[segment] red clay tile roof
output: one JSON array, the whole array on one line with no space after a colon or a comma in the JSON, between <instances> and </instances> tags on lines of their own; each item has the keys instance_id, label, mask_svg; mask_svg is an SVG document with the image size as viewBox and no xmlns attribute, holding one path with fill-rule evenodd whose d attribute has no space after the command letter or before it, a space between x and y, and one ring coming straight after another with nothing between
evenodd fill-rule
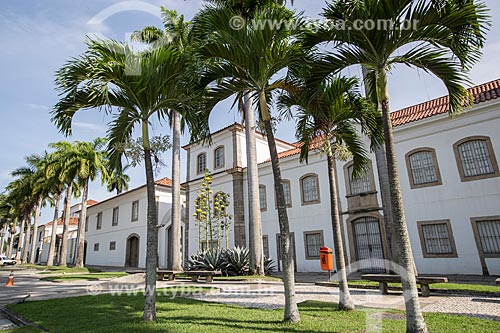
<instances>
[{"instance_id":1,"label":"red clay tile roof","mask_svg":"<svg viewBox=\"0 0 500 333\"><path fill-rule=\"evenodd\" d=\"M171 187L172 185L172 180L169 178L165 177L165 178L160 179L154 182L156 183L154 184L167 186Z\"/></svg>"},{"instance_id":2,"label":"red clay tile roof","mask_svg":"<svg viewBox=\"0 0 500 333\"><path fill-rule=\"evenodd\" d=\"M294 148L278 153L278 158L280 159L296 155L299 155L301 151L302 143L300 142L296 142L292 144L297 148ZM310 146L310 150L316 148L320 145L318 143L323 141L324 136L319 136L321 137L317 137L311 142ZM267 160L259 164L267 163L271 161L271 159L267 159Z\"/></svg>"},{"instance_id":3,"label":"red clay tile roof","mask_svg":"<svg viewBox=\"0 0 500 333\"><path fill-rule=\"evenodd\" d=\"M78 225L78 218L76 217L70 217L69 225ZM64 225L64 220L63 222L62 218L58 218L57 223L58 226L60 226ZM47 227L48 226L53 224L53 221L46 223Z\"/></svg>"},{"instance_id":4,"label":"red clay tile roof","mask_svg":"<svg viewBox=\"0 0 500 333\"><path fill-rule=\"evenodd\" d=\"M94 205L98 203L98 201L90 199L88 200L87 201L87 205L89 206Z\"/></svg>"},{"instance_id":5,"label":"red clay tile roof","mask_svg":"<svg viewBox=\"0 0 500 333\"><path fill-rule=\"evenodd\" d=\"M439 98L400 110L392 113L391 115L393 126L399 126L437 115L447 113L449 110L449 96L444 96ZM491 100L496 99L500 97L500 79L499 79L473 87L467 90L474 98L474 104L479 104Z\"/></svg>"}]
</instances>

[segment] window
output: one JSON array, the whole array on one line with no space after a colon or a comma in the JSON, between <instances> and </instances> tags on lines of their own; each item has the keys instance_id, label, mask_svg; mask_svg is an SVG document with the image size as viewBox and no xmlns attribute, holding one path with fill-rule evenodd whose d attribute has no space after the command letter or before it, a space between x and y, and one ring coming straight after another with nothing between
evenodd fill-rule
<instances>
[{"instance_id":1,"label":"window","mask_svg":"<svg viewBox=\"0 0 500 333\"><path fill-rule=\"evenodd\" d=\"M99 212L97 215L96 231L97 230L98 230L102 228L102 212Z\"/></svg>"},{"instance_id":2,"label":"window","mask_svg":"<svg viewBox=\"0 0 500 333\"><path fill-rule=\"evenodd\" d=\"M282 183L284 192L286 207L292 207L291 191L290 182L289 180L282 180ZM275 197L276 209L277 207L277 202L276 191L275 193Z\"/></svg>"},{"instance_id":3,"label":"window","mask_svg":"<svg viewBox=\"0 0 500 333\"><path fill-rule=\"evenodd\" d=\"M480 179L500 176L500 174L490 139L487 137L468 137L454 144L454 149L460 175L462 181L467 181Z\"/></svg>"},{"instance_id":4,"label":"window","mask_svg":"<svg viewBox=\"0 0 500 333\"><path fill-rule=\"evenodd\" d=\"M319 259L320 255L320 248L324 245L323 232L321 231L311 231L309 232L304 232L305 251L305 255L306 259Z\"/></svg>"},{"instance_id":5,"label":"window","mask_svg":"<svg viewBox=\"0 0 500 333\"><path fill-rule=\"evenodd\" d=\"M111 241L109 245L109 250L112 251L116 250L116 241Z\"/></svg>"},{"instance_id":6,"label":"window","mask_svg":"<svg viewBox=\"0 0 500 333\"><path fill-rule=\"evenodd\" d=\"M204 153L202 153L198 155L197 160L197 174L201 174L205 172L206 168L206 154Z\"/></svg>"},{"instance_id":7,"label":"window","mask_svg":"<svg viewBox=\"0 0 500 333\"><path fill-rule=\"evenodd\" d=\"M266 186L264 185L259 185L259 195L260 207L261 211L263 211L267 210L267 201L266 190Z\"/></svg>"},{"instance_id":8,"label":"window","mask_svg":"<svg viewBox=\"0 0 500 333\"><path fill-rule=\"evenodd\" d=\"M214 150L214 169L216 169L224 167L225 162L224 157L224 148L222 145Z\"/></svg>"},{"instance_id":9,"label":"window","mask_svg":"<svg viewBox=\"0 0 500 333\"><path fill-rule=\"evenodd\" d=\"M135 201L133 202L132 203L132 209L131 220L132 222L137 221L138 221L139 215L139 201Z\"/></svg>"},{"instance_id":10,"label":"window","mask_svg":"<svg viewBox=\"0 0 500 333\"><path fill-rule=\"evenodd\" d=\"M114 209L113 207L112 222L112 226L116 226L118 225L119 213L119 207L115 207Z\"/></svg>"},{"instance_id":11,"label":"window","mask_svg":"<svg viewBox=\"0 0 500 333\"><path fill-rule=\"evenodd\" d=\"M435 150L432 148L420 148L405 154L411 189L437 185L441 185L442 184L438 165Z\"/></svg>"},{"instance_id":12,"label":"window","mask_svg":"<svg viewBox=\"0 0 500 333\"><path fill-rule=\"evenodd\" d=\"M94 246L94 251L99 251L99 243L95 243Z\"/></svg>"},{"instance_id":13,"label":"window","mask_svg":"<svg viewBox=\"0 0 500 333\"><path fill-rule=\"evenodd\" d=\"M85 232L87 232L89 228L89 216L86 216L85 225Z\"/></svg>"},{"instance_id":14,"label":"window","mask_svg":"<svg viewBox=\"0 0 500 333\"><path fill-rule=\"evenodd\" d=\"M366 171L366 172L362 174L358 174L356 179L353 174L354 170L352 163L347 166L347 172L349 188L349 195L353 196L358 195L365 194L373 191L372 186L372 177L370 177L371 172L371 168Z\"/></svg>"},{"instance_id":15,"label":"window","mask_svg":"<svg viewBox=\"0 0 500 333\"><path fill-rule=\"evenodd\" d=\"M500 216L496 219L488 220L483 220L479 219L475 221L475 229L477 229L477 233L482 252L485 257L495 257L500 256Z\"/></svg>"},{"instance_id":16,"label":"window","mask_svg":"<svg viewBox=\"0 0 500 333\"><path fill-rule=\"evenodd\" d=\"M319 182L317 174L312 174L303 176L300 180L302 205L312 204L320 202L319 191Z\"/></svg>"},{"instance_id":17,"label":"window","mask_svg":"<svg viewBox=\"0 0 500 333\"><path fill-rule=\"evenodd\" d=\"M455 245L452 232L451 225L449 220L443 220L441 221L421 221L417 222L422 249L424 258L441 257L457 257Z\"/></svg>"},{"instance_id":18,"label":"window","mask_svg":"<svg viewBox=\"0 0 500 333\"><path fill-rule=\"evenodd\" d=\"M266 258L270 258L269 251L269 244L268 237L267 235L263 235L262 239L263 241L263 253L265 257Z\"/></svg>"}]
</instances>

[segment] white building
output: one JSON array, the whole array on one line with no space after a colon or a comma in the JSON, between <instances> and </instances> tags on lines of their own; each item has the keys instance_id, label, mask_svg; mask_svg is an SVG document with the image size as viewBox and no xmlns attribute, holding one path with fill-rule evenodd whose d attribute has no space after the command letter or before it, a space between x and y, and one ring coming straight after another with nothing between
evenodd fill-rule
<instances>
[{"instance_id":1,"label":"white building","mask_svg":"<svg viewBox=\"0 0 500 333\"><path fill-rule=\"evenodd\" d=\"M475 97L474 108L450 119L447 112L447 96L392 113L399 171L408 227L415 261L419 272L439 274L500 274L500 174L495 154L500 152L500 85L499 80L470 89ZM326 157L317 152L311 152L308 164L299 164L299 150L295 144L277 141L281 168L288 204L288 215L293 238L294 257L297 271L320 271L318 249L324 245L333 247ZM214 191L220 189L230 194L232 199L231 211L234 217L233 242L236 246L248 244L248 210L245 143L244 128L237 123L212 134L213 145L209 147L193 144L184 147L188 154L187 191L189 214L189 254L198 250L197 230L192 213L196 193L206 167L211 171ZM367 270L376 270L382 258L387 258L388 250L381 201L375 158L372 153L370 171L364 179L352 180L350 176L350 162L337 162L344 236L349 264L361 259L371 259L371 265L357 268ZM257 145L264 249L266 255L279 260L278 237L279 231L269 151L264 137L257 136Z\"/></svg>"},{"instance_id":2,"label":"white building","mask_svg":"<svg viewBox=\"0 0 500 333\"><path fill-rule=\"evenodd\" d=\"M90 207L87 212L85 246L86 250L85 265L111 266L145 267L146 249L146 237L147 199L146 184L98 203ZM159 254L158 263L160 267L166 267L171 257L168 250L171 225L171 206L172 202L171 189L171 180L166 177L156 182L155 189L159 225L158 230ZM184 205L184 194L181 193L181 205ZM184 225L181 230L184 240Z\"/></svg>"},{"instance_id":3,"label":"white building","mask_svg":"<svg viewBox=\"0 0 500 333\"><path fill-rule=\"evenodd\" d=\"M392 113L399 172L408 228L415 261L419 273L438 274L483 274L500 275L500 173L496 157L500 152L500 79L470 89L475 98L474 108L450 119L447 112L447 96ZM198 228L193 216L197 193L206 169L211 171L213 192L221 190L230 194L231 204L229 210L233 217L230 245L248 245L248 207L244 126L234 124L213 133L211 147L193 144L183 147L187 152L187 177L182 198L186 203L183 225L183 254L185 258L199 250ZM311 151L308 165L299 163L299 145L276 140L288 206L288 215L293 238L294 257L297 271L320 271L319 248L324 245L333 247L326 157L315 151ZM146 187L143 186L89 207L87 242L87 264L92 265L144 267L146 248ZM368 258L368 263L357 269L368 271L380 269L381 259L388 258L388 248L375 157L372 153L369 171L365 177L354 181L350 176L350 161L337 161L339 193L347 261L354 265L359 260ZM264 251L266 256L279 260L279 231L269 151L265 137L257 134L258 167ZM159 205L159 267L169 266L168 233L170 225L171 183L165 179L156 184L156 194Z\"/></svg>"}]
</instances>

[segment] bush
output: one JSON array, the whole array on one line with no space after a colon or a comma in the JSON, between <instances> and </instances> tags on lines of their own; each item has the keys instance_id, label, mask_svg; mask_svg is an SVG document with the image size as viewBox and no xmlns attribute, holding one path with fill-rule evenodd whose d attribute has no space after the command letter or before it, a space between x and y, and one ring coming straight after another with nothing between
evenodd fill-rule
<instances>
[{"instance_id":1,"label":"bush","mask_svg":"<svg viewBox=\"0 0 500 333\"><path fill-rule=\"evenodd\" d=\"M276 267L274 264L274 260L271 258L264 257L264 267L265 275L270 275L270 273L276 272Z\"/></svg>"},{"instance_id":2,"label":"bush","mask_svg":"<svg viewBox=\"0 0 500 333\"><path fill-rule=\"evenodd\" d=\"M249 252L247 248L241 247L235 247L225 251L224 259L225 263L225 270L227 275L235 276L248 275L249 273L250 260L249 259Z\"/></svg>"},{"instance_id":3,"label":"bush","mask_svg":"<svg viewBox=\"0 0 500 333\"><path fill-rule=\"evenodd\" d=\"M211 271L222 270L226 268L225 264L223 250L217 249L209 249L209 250L193 255L188 260L188 270L202 270Z\"/></svg>"}]
</instances>

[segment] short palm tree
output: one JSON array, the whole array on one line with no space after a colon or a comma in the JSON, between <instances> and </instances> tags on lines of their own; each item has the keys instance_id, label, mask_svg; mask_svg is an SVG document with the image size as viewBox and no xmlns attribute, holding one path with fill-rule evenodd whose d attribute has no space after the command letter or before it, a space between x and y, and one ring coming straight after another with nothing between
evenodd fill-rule
<instances>
[{"instance_id":1,"label":"short palm tree","mask_svg":"<svg viewBox=\"0 0 500 333\"><path fill-rule=\"evenodd\" d=\"M143 319L147 321L156 320L156 276L158 249L155 192L150 135L150 124L153 118L163 119L167 116L164 110L188 104L189 98L175 84L184 73L187 66L185 59L173 48L158 48L145 53L137 54L127 45L113 41L89 40L87 49L83 55L66 63L57 73L57 85L61 94L61 99L52 112L53 121L60 130L67 135L71 134L71 125L74 114L80 110L97 108L113 115L114 119L109 125L108 135L109 139L108 147L111 155L111 164L122 155L118 147L132 138L133 130L137 125L141 128L147 186L147 196L148 200L147 217L146 289Z\"/></svg>"},{"instance_id":2,"label":"short palm tree","mask_svg":"<svg viewBox=\"0 0 500 333\"><path fill-rule=\"evenodd\" d=\"M338 203L339 198L335 163L336 157L345 158L346 153L352 157L355 174L359 174L365 171L368 156L362 139L358 133L358 126L371 138L374 145L379 145L382 138L382 127L381 118L375 107L360 96L355 79L339 78L334 78L323 84L317 89L311 89L307 84L296 90L291 94L286 94L280 97L280 104L286 112L291 112L290 107L296 107L297 111L294 115L297 120L297 137L302 144L300 159L307 162L310 150L321 150L327 157L329 180L331 213L336 267L339 277L339 310L353 310L354 306L348 287L341 227L341 218ZM336 147L344 147L341 152L337 151Z\"/></svg>"},{"instance_id":3,"label":"short palm tree","mask_svg":"<svg viewBox=\"0 0 500 333\"><path fill-rule=\"evenodd\" d=\"M368 83L383 116L385 141L394 225L398 236L400 262L407 316L407 332L426 332L427 330L419 305L413 265L413 257L408 235L399 178L390 113L387 74L388 70L395 65L401 64L420 69L433 74L443 82L450 95L450 114L460 112L467 103L467 92L464 85L469 83L466 72L480 57L480 52L485 40L485 31L488 24L487 9L482 1L472 0L449 0L445 1L433 0L332 0L328 5L323 14L326 18L341 24L331 24L331 29L323 30L307 35L306 39L311 46L323 43L331 43L333 47L331 52L325 56L321 65L324 72L318 79L353 65L363 65L368 71ZM359 26L359 22L387 22L391 20L394 24L381 29L369 29L371 25Z\"/></svg>"},{"instance_id":4,"label":"short palm tree","mask_svg":"<svg viewBox=\"0 0 500 333\"><path fill-rule=\"evenodd\" d=\"M301 321L296 303L295 294L293 257L291 253L291 247L290 230L278 156L274 134L270 109L274 94L288 88L288 83L285 77L287 70L290 66L298 66L303 63L304 57L301 46L292 36L292 32L284 26L280 29L272 29L267 26L261 30L252 28L249 23L239 30L235 30L230 24L231 18L239 14L230 8L206 8L195 20L195 28L204 37L209 32L206 43L200 47L199 52L201 58L207 61L206 82L211 87L214 98L220 100L235 95L250 94L250 99L258 106L260 119L264 125L270 151L277 202L283 265L285 293L285 305L284 320L291 322ZM254 15L252 20L291 20L295 18L292 12L281 6L275 5L271 5L260 8Z\"/></svg>"}]
</instances>

